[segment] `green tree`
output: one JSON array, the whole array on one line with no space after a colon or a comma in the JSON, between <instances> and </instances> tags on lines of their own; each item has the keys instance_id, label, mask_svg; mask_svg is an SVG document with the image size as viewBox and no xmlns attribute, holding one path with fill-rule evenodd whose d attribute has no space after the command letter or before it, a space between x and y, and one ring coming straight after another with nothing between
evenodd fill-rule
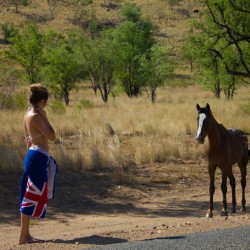
<instances>
[{"instance_id":1,"label":"green tree","mask_svg":"<svg viewBox=\"0 0 250 250\"><path fill-rule=\"evenodd\" d=\"M228 74L250 78L250 2L247 0L203 0L204 5L206 6L206 10L204 12L204 20L200 24L196 26L204 35L204 40L206 39L207 50L210 50L216 57L220 61L224 64L225 69Z\"/></svg>"},{"instance_id":2,"label":"green tree","mask_svg":"<svg viewBox=\"0 0 250 250\"><path fill-rule=\"evenodd\" d=\"M211 83L215 90L218 98L219 92L223 89L227 96L232 96L234 93L240 78L250 78L250 2L246 0L203 0L202 2L205 7L202 18L194 24L194 35L192 36L193 48L196 49L196 57L197 63L201 66L199 70L202 75L203 73L203 79Z\"/></svg>"},{"instance_id":3,"label":"green tree","mask_svg":"<svg viewBox=\"0 0 250 250\"><path fill-rule=\"evenodd\" d=\"M5 52L5 56L15 61L24 68L29 83L34 83L40 81L40 72L42 64L42 59L41 61L43 50L43 35L39 31L37 26L33 24L29 24L25 29L18 33L14 36L9 38L8 40L11 44L9 50Z\"/></svg>"},{"instance_id":4,"label":"green tree","mask_svg":"<svg viewBox=\"0 0 250 250\"><path fill-rule=\"evenodd\" d=\"M119 58L121 65L118 75L121 82L122 87L129 97L137 96L141 93L141 88L139 79L140 75L139 68L140 70L140 58L147 50L151 48L154 43L152 32L153 27L152 22L148 20L142 19L140 15L140 10L136 6L132 5L124 6L125 10L129 7L129 11L123 11L128 14L124 15L129 19L116 28L114 30L113 35L115 43L120 46Z\"/></svg>"},{"instance_id":5,"label":"green tree","mask_svg":"<svg viewBox=\"0 0 250 250\"><path fill-rule=\"evenodd\" d=\"M47 84L52 90L56 97L63 98L66 105L69 105L70 99L69 100L70 91L77 88L78 78L80 70L80 66L75 58L75 55L67 39L60 38L59 34L57 42L53 41L44 51L44 60L46 64L43 69L43 75L44 79Z\"/></svg>"},{"instance_id":6,"label":"green tree","mask_svg":"<svg viewBox=\"0 0 250 250\"><path fill-rule=\"evenodd\" d=\"M144 54L141 59L141 63L140 67L141 75L142 88L147 94L149 99L154 103L156 99L156 90L157 88L166 84L166 80L172 76L174 67L173 66L173 60L170 55L169 49L166 47L162 47L155 45Z\"/></svg>"},{"instance_id":7,"label":"green tree","mask_svg":"<svg viewBox=\"0 0 250 250\"><path fill-rule=\"evenodd\" d=\"M108 102L108 98L114 86L115 82L114 78L117 67L118 57L117 48L112 39L108 31L103 33L99 39L94 40L81 38L78 41L78 45L76 49L76 53L82 65L82 69L87 73L88 77L92 84L92 88L94 89L95 93L99 91L104 102Z\"/></svg>"},{"instance_id":8,"label":"green tree","mask_svg":"<svg viewBox=\"0 0 250 250\"><path fill-rule=\"evenodd\" d=\"M193 45L192 41L192 37L189 36L186 38L181 50L181 55L183 59L189 63L191 74L193 71L194 65L197 55L197 50L195 46Z\"/></svg>"},{"instance_id":9,"label":"green tree","mask_svg":"<svg viewBox=\"0 0 250 250\"><path fill-rule=\"evenodd\" d=\"M201 67L202 65L202 70L199 71L198 74L200 82L204 84L207 88L211 90L216 98L220 98L222 90L222 85L220 77L221 70L220 72L220 66L221 66L218 60L214 59L214 55L210 55L212 54L204 56L201 60L199 60Z\"/></svg>"}]
</instances>

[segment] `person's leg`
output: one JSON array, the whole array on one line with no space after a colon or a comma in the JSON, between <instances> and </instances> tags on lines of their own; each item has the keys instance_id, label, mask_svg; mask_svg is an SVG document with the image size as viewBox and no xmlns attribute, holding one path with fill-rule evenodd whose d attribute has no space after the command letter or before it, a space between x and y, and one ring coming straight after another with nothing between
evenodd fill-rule
<instances>
[{"instance_id":1,"label":"person's leg","mask_svg":"<svg viewBox=\"0 0 250 250\"><path fill-rule=\"evenodd\" d=\"M21 213L21 230L19 242L21 244L28 243L32 242L33 239L31 235L30 236L29 228L30 220L31 216Z\"/></svg>"}]
</instances>

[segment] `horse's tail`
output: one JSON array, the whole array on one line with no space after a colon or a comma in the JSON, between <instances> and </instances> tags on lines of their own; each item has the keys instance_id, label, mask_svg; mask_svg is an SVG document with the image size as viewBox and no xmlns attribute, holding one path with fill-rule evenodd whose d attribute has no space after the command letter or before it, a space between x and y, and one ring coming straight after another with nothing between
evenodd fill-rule
<instances>
[{"instance_id":1,"label":"horse's tail","mask_svg":"<svg viewBox=\"0 0 250 250\"><path fill-rule=\"evenodd\" d=\"M248 155L250 161L250 150L248 148Z\"/></svg>"}]
</instances>

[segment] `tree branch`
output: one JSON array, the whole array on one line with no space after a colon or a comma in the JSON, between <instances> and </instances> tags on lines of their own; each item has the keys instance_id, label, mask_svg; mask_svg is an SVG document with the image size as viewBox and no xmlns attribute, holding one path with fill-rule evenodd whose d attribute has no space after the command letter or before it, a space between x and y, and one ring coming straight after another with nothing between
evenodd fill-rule
<instances>
[{"instance_id":1,"label":"tree branch","mask_svg":"<svg viewBox=\"0 0 250 250\"><path fill-rule=\"evenodd\" d=\"M233 0L228 0L231 5L233 9L238 11L250 14L250 10L247 10L235 5L234 1L236 0L231 1Z\"/></svg>"}]
</instances>

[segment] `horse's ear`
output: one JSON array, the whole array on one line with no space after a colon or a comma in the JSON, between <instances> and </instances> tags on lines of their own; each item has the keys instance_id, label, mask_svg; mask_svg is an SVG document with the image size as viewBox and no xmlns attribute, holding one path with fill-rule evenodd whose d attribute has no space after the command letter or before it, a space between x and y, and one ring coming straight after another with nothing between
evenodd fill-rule
<instances>
[{"instance_id":1,"label":"horse's ear","mask_svg":"<svg viewBox=\"0 0 250 250\"><path fill-rule=\"evenodd\" d=\"M206 108L209 112L210 110L210 106L207 102L206 107Z\"/></svg>"},{"instance_id":2,"label":"horse's ear","mask_svg":"<svg viewBox=\"0 0 250 250\"><path fill-rule=\"evenodd\" d=\"M197 102L196 107L199 112L201 109L201 108Z\"/></svg>"}]
</instances>

